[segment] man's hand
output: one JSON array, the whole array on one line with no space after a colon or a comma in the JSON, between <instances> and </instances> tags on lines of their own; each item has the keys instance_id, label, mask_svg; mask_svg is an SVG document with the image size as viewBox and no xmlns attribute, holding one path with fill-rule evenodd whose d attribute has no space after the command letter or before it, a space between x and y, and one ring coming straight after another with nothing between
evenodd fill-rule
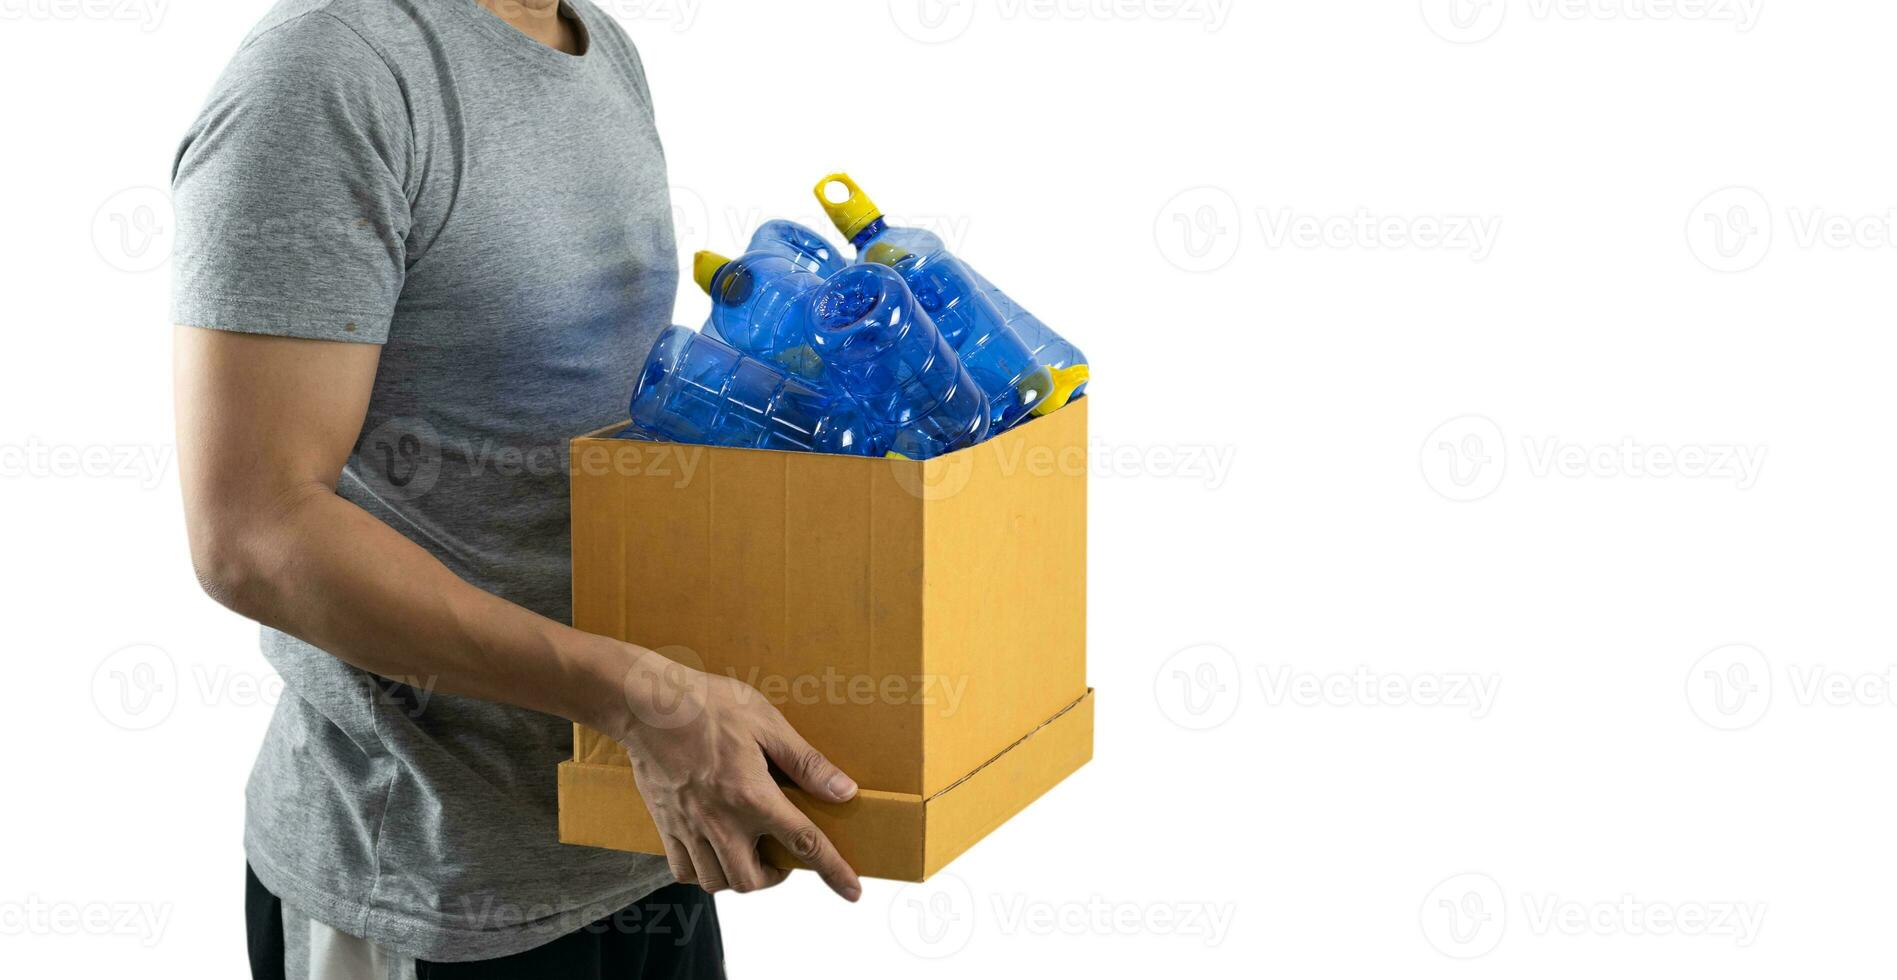
<instances>
[{"instance_id":1,"label":"man's hand","mask_svg":"<svg viewBox=\"0 0 1897 980\"><path fill-rule=\"evenodd\" d=\"M860 881L829 841L784 795L769 772L771 762L813 796L841 803L854 797L857 785L802 738L760 693L734 678L701 672L647 652L628 674L626 694L634 718L619 734L633 766L636 783L663 837L666 856L676 879L715 892L727 887L743 893L779 884L789 872L763 863L756 846L764 836L774 838L803 863L816 870L828 886L850 902L861 897Z\"/></svg>"}]
</instances>

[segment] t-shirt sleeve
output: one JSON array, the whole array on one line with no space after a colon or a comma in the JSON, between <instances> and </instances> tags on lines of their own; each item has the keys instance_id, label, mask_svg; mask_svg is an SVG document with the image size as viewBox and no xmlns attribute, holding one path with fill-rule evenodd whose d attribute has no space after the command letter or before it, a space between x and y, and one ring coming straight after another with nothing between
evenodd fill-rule
<instances>
[{"instance_id":1,"label":"t-shirt sleeve","mask_svg":"<svg viewBox=\"0 0 1897 980\"><path fill-rule=\"evenodd\" d=\"M183 325L305 338L384 343L405 276L410 213L406 184L412 155L412 134L405 99L386 62L350 27L328 15L312 12L268 30L248 43L227 69L180 147L172 176L177 235L173 261L173 321Z\"/></svg>"}]
</instances>

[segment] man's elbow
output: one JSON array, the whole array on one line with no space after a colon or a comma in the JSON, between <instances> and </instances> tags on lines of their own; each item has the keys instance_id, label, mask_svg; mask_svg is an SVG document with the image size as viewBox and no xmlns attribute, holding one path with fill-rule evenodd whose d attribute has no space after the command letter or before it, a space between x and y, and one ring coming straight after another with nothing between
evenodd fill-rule
<instances>
[{"instance_id":1,"label":"man's elbow","mask_svg":"<svg viewBox=\"0 0 1897 980\"><path fill-rule=\"evenodd\" d=\"M254 620L269 621L287 589L284 579L290 565L292 531L302 503L327 488L315 487L284 495L272 505L258 508L242 508L214 500L194 509L187 522L190 555L195 575L203 591L222 606Z\"/></svg>"},{"instance_id":2,"label":"man's elbow","mask_svg":"<svg viewBox=\"0 0 1897 980\"><path fill-rule=\"evenodd\" d=\"M190 536L190 555L197 581L208 596L228 609L253 619L261 618L263 599L271 590L268 582L271 577L255 543L247 540L248 534L236 527L216 530L193 531Z\"/></svg>"}]
</instances>

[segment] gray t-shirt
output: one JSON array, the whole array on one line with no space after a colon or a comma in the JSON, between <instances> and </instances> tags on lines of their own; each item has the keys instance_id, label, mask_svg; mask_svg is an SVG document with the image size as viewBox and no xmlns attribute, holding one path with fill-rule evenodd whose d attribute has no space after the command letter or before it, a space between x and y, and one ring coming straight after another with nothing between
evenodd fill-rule
<instances>
[{"instance_id":1,"label":"gray t-shirt","mask_svg":"<svg viewBox=\"0 0 1897 980\"><path fill-rule=\"evenodd\" d=\"M195 327L384 345L366 422L341 478L340 493L427 549L467 582L562 622L571 618L566 439L621 419L638 364L670 317L678 272L664 162L640 58L615 23L586 0L571 0L589 38L584 56L569 56L529 39L471 0L283 0L246 40L180 147L173 178L178 220L173 319ZM571 753L571 726L563 719L374 677L290 636L265 629L262 652L287 683L247 788L246 855L266 888L332 926L421 958L458 961L511 955L617 910L670 880L662 860L557 843L556 764Z\"/></svg>"}]
</instances>

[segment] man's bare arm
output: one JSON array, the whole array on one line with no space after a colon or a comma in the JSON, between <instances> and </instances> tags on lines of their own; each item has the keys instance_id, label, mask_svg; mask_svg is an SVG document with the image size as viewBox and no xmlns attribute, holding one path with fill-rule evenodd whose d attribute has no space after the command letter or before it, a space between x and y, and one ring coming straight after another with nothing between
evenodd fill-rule
<instances>
[{"instance_id":1,"label":"man's bare arm","mask_svg":"<svg viewBox=\"0 0 1897 980\"><path fill-rule=\"evenodd\" d=\"M679 879L747 891L781 881L784 872L761 865L754 846L761 835L777 836L848 899L861 893L856 877L830 844L778 791L765 763L766 755L804 788L826 799L848 800L856 786L792 730L775 709L730 678L694 673L687 680L647 649L573 629L469 585L423 549L334 492L363 423L379 359L380 347L179 327L175 333L175 385L179 462L193 566L210 596L244 616L302 639L360 668L389 678L426 680L435 690L502 702L569 718L614 736L629 748L641 788L667 840L668 859ZM642 707L665 703L668 719L681 717L675 702L681 696L704 701L691 723L657 729L640 721Z\"/></svg>"}]
</instances>

